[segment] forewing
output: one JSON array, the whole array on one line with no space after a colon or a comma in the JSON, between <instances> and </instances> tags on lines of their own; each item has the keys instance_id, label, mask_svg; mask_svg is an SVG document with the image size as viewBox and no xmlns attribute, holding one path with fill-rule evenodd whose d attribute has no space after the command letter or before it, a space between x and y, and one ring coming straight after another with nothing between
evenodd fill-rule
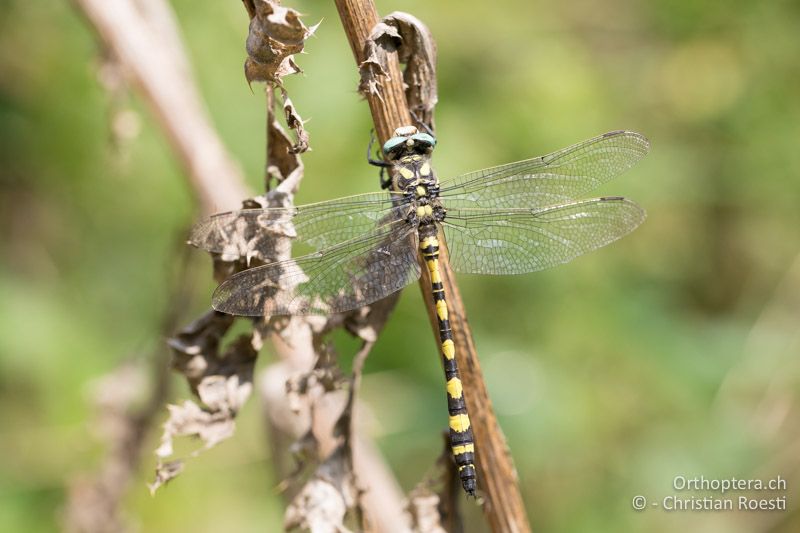
<instances>
[{"instance_id":1,"label":"forewing","mask_svg":"<svg viewBox=\"0 0 800 533\"><path fill-rule=\"evenodd\" d=\"M392 198L389 194L382 192L354 196L289 208L248 209L217 214L195 225L191 232L189 243L205 250L233 258L257 256L263 259L273 257L277 237L292 237L318 251L366 233L378 225L395 220Z\"/></svg>"},{"instance_id":2,"label":"forewing","mask_svg":"<svg viewBox=\"0 0 800 533\"><path fill-rule=\"evenodd\" d=\"M638 133L626 131L617 131L607 133L548 155L473 172L442 183L441 194L445 208L541 208L569 203L584 193L595 188L631 167L649 151L649 143L645 137Z\"/></svg>"},{"instance_id":3,"label":"forewing","mask_svg":"<svg viewBox=\"0 0 800 533\"><path fill-rule=\"evenodd\" d=\"M569 261L580 255L608 244L633 231L645 218L645 211L635 203L620 197L609 197L586 200L540 209L451 209L443 223L451 264L454 270L467 273L492 274L518 274L536 271Z\"/></svg>"},{"instance_id":4,"label":"forewing","mask_svg":"<svg viewBox=\"0 0 800 533\"><path fill-rule=\"evenodd\" d=\"M417 259L417 229L403 219L376 227L367 234L315 253L295 259L273 263L240 272L227 280L214 292L212 303L214 308L228 314L252 316L330 314L344 312L372 303L401 289L419 277L420 269Z\"/></svg>"}]
</instances>

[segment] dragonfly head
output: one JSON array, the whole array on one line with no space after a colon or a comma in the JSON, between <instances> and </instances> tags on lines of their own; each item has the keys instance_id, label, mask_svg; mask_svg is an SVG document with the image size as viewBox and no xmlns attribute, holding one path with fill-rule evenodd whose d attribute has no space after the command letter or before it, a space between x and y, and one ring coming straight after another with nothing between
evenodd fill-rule
<instances>
[{"instance_id":1,"label":"dragonfly head","mask_svg":"<svg viewBox=\"0 0 800 533\"><path fill-rule=\"evenodd\" d=\"M436 144L436 139L432 136L426 133L420 133L415 126L404 126L395 130L394 136L387 141L383 146L383 154L388 161L394 161L405 155L417 154L426 155L431 153Z\"/></svg>"}]
</instances>

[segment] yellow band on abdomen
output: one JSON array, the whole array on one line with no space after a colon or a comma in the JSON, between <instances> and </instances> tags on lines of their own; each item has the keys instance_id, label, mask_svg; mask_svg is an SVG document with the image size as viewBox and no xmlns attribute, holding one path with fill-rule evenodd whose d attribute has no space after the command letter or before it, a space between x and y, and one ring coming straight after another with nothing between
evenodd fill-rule
<instances>
[{"instance_id":1,"label":"yellow band on abdomen","mask_svg":"<svg viewBox=\"0 0 800 533\"><path fill-rule=\"evenodd\" d=\"M453 340L447 338L442 344L442 351L444 356L449 360L453 359L455 355L455 349Z\"/></svg>"},{"instance_id":2,"label":"yellow band on abdomen","mask_svg":"<svg viewBox=\"0 0 800 533\"><path fill-rule=\"evenodd\" d=\"M465 445L461 445L452 447L452 451L453 455L460 455L465 453L474 452L474 444L467 444Z\"/></svg>"},{"instance_id":3,"label":"yellow band on abdomen","mask_svg":"<svg viewBox=\"0 0 800 533\"><path fill-rule=\"evenodd\" d=\"M447 305L445 300L440 300L436 302L436 309L438 317L441 321L448 320L448 310Z\"/></svg>"},{"instance_id":4,"label":"yellow band on abdomen","mask_svg":"<svg viewBox=\"0 0 800 533\"><path fill-rule=\"evenodd\" d=\"M449 416L449 425L452 430L458 433L463 433L467 431L470 427L470 422L469 418L467 414L458 414Z\"/></svg>"},{"instance_id":5,"label":"yellow band on abdomen","mask_svg":"<svg viewBox=\"0 0 800 533\"><path fill-rule=\"evenodd\" d=\"M426 248L432 246L438 246L438 240L436 236L430 236L425 238L424 238L421 244L421 248Z\"/></svg>"},{"instance_id":6,"label":"yellow band on abdomen","mask_svg":"<svg viewBox=\"0 0 800 533\"><path fill-rule=\"evenodd\" d=\"M450 397L457 399L461 398L463 391L462 383L458 377L452 377L447 383L447 391Z\"/></svg>"}]
</instances>

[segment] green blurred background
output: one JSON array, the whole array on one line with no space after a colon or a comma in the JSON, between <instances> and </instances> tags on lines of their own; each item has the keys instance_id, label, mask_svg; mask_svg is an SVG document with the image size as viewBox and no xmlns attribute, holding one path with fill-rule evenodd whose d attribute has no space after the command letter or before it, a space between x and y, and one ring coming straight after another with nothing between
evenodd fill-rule
<instances>
[{"instance_id":1,"label":"green blurred background","mask_svg":"<svg viewBox=\"0 0 800 533\"><path fill-rule=\"evenodd\" d=\"M402 8L429 24L440 50L436 166L441 177L546 153L611 129L634 129L650 137L653 151L640 165L598 192L632 197L649 211L647 223L626 239L557 269L519 277L461 276L460 283L494 404L514 456L534 531L798 531L800 522L791 494L786 513L632 512L630 498L639 493L656 500L672 493L672 477L782 477L799 481L798 368L800 192L800 6L797 2L589 1L409 2L377 2L382 14ZM68 2L6 0L0 7L0 425L0 531L46 531L58 528L67 480L95 468L104 451L92 430L91 383L128 359L145 359L163 342L160 324L167 301L176 246L197 212L187 183L158 126L136 95L112 98L98 83L98 49L93 35ZM256 398L243 411L235 437L190 463L183 475L152 499L145 490L155 461L149 454L124 503L130 522L143 531L272 531L280 528L283 504L277 493ZM305 155L306 175L297 203L375 190L378 176L363 160L371 124L366 104L356 95L357 73L332 2L286 2L306 14L306 24L324 21L298 61L306 74L285 81L294 102L308 123L313 151ZM410 287L367 363L362 397L371 409L371 432L407 490L422 477L440 451L444 403L441 370L418 289ZM223 140L241 164L254 191L260 190L264 155L264 100L258 87L251 93L242 73L248 18L240 2L175 0L176 11L204 98ZM193 260L201 279L183 322L205 309L213 286L208 258L197 251ZM110 116L130 107L135 137L110 143ZM173 400L188 396L186 386L174 375ZM484 531L475 509L469 531ZM144 450L158 445L155 427Z\"/></svg>"}]
</instances>

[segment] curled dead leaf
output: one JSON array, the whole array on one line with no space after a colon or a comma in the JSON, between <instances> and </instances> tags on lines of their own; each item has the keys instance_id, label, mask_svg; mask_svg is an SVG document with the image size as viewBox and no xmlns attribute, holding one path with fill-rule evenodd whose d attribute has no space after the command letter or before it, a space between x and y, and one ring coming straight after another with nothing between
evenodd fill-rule
<instances>
[{"instance_id":1,"label":"curled dead leaf","mask_svg":"<svg viewBox=\"0 0 800 533\"><path fill-rule=\"evenodd\" d=\"M360 81L358 90L363 96L372 95L381 96L381 85L389 70L387 63L388 54L397 53L399 62L405 65L403 72L406 100L415 119L433 129L433 111L438 101L436 79L436 46L429 29L418 19L409 14L401 12L393 12L375 26L365 46L365 60L359 65Z\"/></svg>"},{"instance_id":2,"label":"curled dead leaf","mask_svg":"<svg viewBox=\"0 0 800 533\"><path fill-rule=\"evenodd\" d=\"M317 27L308 28L303 24L297 11L282 6L276 2L268 0L257 0L253 2L255 13L251 20L246 46L248 57L245 63L245 75L248 82L258 81L279 83L282 77L302 71L294 61L293 56L303 51L305 41Z\"/></svg>"},{"instance_id":3,"label":"curled dead leaf","mask_svg":"<svg viewBox=\"0 0 800 533\"><path fill-rule=\"evenodd\" d=\"M433 112L438 100L438 96L436 76L436 61L437 51L435 42L430 31L424 23L412 15L400 11L389 14L382 19L383 23L396 31L386 33L386 37L400 42L396 46L399 62L405 65L403 73L404 78L406 98L410 111L415 115L417 120L426 124L433 130Z\"/></svg>"},{"instance_id":4,"label":"curled dead leaf","mask_svg":"<svg viewBox=\"0 0 800 533\"><path fill-rule=\"evenodd\" d=\"M182 469L176 466L180 461L167 461L173 454L173 440L178 437L193 437L202 441L202 447L193 452L192 456L212 447L233 435L235 428L235 417L252 392L253 369L260 344L254 342L252 335L241 335L227 346L224 353L220 353L220 340L233 323L233 317L210 311L183 329L167 342L173 350L173 367L184 374L193 390L202 402L202 406L188 399L179 405L168 405L169 416L164 425L160 444L155 453L159 459L155 480L151 487L151 492L179 474Z\"/></svg>"},{"instance_id":5,"label":"curled dead leaf","mask_svg":"<svg viewBox=\"0 0 800 533\"><path fill-rule=\"evenodd\" d=\"M287 124L295 133L297 137L297 141L289 150L289 154L297 154L305 152L309 150L309 137L308 133L304 128L304 122L297 111L291 100L286 92L282 90L282 94L284 103L283 107L285 119Z\"/></svg>"}]
</instances>

